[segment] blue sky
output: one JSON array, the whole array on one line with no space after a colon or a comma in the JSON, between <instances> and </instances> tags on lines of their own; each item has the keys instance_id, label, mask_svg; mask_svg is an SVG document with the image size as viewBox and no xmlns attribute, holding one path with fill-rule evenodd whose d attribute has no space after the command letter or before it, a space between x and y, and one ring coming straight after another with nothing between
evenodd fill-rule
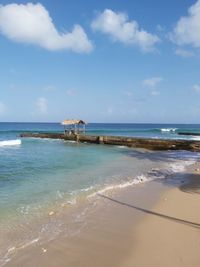
<instances>
[{"instance_id":1,"label":"blue sky","mask_svg":"<svg viewBox=\"0 0 200 267\"><path fill-rule=\"evenodd\" d=\"M45 122L61 121L65 118L81 118L89 122L184 123L200 123L200 0L171 0L167 1L153 0L109 0L103 1L85 0L19 1L1 0L0 11L0 121L38 121Z\"/></svg>"}]
</instances>

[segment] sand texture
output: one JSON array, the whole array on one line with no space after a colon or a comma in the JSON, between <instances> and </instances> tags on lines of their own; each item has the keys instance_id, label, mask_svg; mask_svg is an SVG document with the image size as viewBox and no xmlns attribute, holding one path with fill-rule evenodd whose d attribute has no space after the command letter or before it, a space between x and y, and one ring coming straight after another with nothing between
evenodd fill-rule
<instances>
[{"instance_id":1,"label":"sand texture","mask_svg":"<svg viewBox=\"0 0 200 267\"><path fill-rule=\"evenodd\" d=\"M144 220L135 228L137 241L136 246L133 246L131 256L124 262L123 266L130 267L128 266L141 267L153 267L157 266L168 267L200 267L200 185L200 175L191 173L189 183L183 185L179 188L175 188L165 192L157 205L152 210L153 213L146 216Z\"/></svg>"},{"instance_id":2,"label":"sand texture","mask_svg":"<svg viewBox=\"0 0 200 267\"><path fill-rule=\"evenodd\" d=\"M101 267L164 267L200 267L200 177L197 170L192 169L188 175L189 179L187 184L183 184L179 187L176 185L171 185L163 181L151 182L124 190L115 194L107 194L99 196L101 205L88 215L86 225L76 235L68 236L61 236L55 240L44 244L37 244L18 253L4 266L11 267L33 267L37 266L50 267Z\"/></svg>"}]
</instances>

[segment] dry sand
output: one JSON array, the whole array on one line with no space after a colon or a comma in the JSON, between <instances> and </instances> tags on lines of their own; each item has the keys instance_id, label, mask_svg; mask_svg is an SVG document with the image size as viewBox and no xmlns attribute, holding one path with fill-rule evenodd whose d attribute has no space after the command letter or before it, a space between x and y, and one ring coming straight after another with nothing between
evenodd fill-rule
<instances>
[{"instance_id":1,"label":"dry sand","mask_svg":"<svg viewBox=\"0 0 200 267\"><path fill-rule=\"evenodd\" d=\"M137 241L136 246L132 247L132 252L129 258L124 263L122 266L147 267L153 267L157 266L168 267L200 267L200 174L190 174L189 183L183 185L179 188L175 188L168 191L163 194L162 197L158 203L151 211L156 213L147 215L144 219L136 228L137 236L136 234Z\"/></svg>"},{"instance_id":2,"label":"dry sand","mask_svg":"<svg viewBox=\"0 0 200 267\"><path fill-rule=\"evenodd\" d=\"M47 267L76 267L80 266L85 267L119 267L157 267L200 267L200 194L199 190L200 178L198 174L189 174L190 182L179 189L161 182L152 182L122 191L117 194L109 195L109 197L101 196L101 205L92 213L87 218L87 224L81 232L76 235L67 237L61 237L49 243L28 248L20 252L14 257L12 261L6 264L7 267L33 267L38 266Z\"/></svg>"}]
</instances>

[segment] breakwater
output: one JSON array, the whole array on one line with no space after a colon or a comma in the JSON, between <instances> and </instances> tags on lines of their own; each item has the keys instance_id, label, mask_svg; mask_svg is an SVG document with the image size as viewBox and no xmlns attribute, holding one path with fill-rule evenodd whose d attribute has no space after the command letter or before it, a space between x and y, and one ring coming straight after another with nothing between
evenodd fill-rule
<instances>
[{"instance_id":1,"label":"breakwater","mask_svg":"<svg viewBox=\"0 0 200 267\"><path fill-rule=\"evenodd\" d=\"M151 150L179 150L196 151L196 152L200 151L200 141L184 140L168 140L154 139L140 138L120 136L100 136L92 135L74 134L68 135L70 134L50 133L23 133L19 136L24 137L40 138L61 139L70 141L74 141L86 143L90 143L110 145L126 146L131 147L139 148L143 148Z\"/></svg>"}]
</instances>

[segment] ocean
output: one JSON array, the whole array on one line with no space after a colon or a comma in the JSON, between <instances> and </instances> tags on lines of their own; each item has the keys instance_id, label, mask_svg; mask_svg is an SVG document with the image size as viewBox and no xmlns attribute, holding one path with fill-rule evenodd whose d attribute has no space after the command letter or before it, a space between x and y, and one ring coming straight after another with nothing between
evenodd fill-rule
<instances>
[{"instance_id":1,"label":"ocean","mask_svg":"<svg viewBox=\"0 0 200 267\"><path fill-rule=\"evenodd\" d=\"M198 160L200 154L185 151L161 152L154 152L117 146L109 146L90 144L79 144L67 141L29 138L20 138L20 132L62 132L64 128L58 123L0 123L0 244L0 267L11 259L13 254L18 250L39 242L46 242L50 235L52 240L60 234L65 235L76 233L83 227L90 204L96 201L99 192L106 194L115 190L120 190L128 186L133 186L156 179L162 179L171 178L175 174L183 172L187 166ZM158 124L103 124L91 123L86 126L86 133L96 135L113 135L165 139L193 139L198 140L198 136L194 137L190 136L178 135L178 132L191 132L200 133L200 125ZM70 210L74 209L82 203L88 208L81 211L73 211L69 221L65 223L63 216L66 212L66 207Z\"/></svg>"}]
</instances>

